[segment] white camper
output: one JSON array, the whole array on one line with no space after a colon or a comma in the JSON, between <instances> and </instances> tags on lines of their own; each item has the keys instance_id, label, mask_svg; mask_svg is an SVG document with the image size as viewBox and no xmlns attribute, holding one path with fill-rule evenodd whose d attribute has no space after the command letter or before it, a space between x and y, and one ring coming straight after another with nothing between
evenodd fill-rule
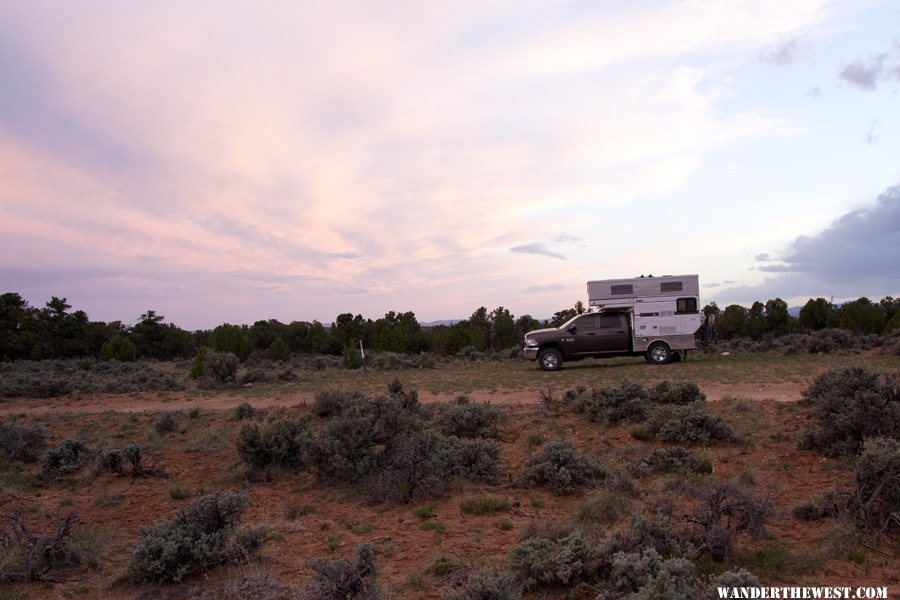
<instances>
[{"instance_id":1,"label":"white camper","mask_svg":"<svg viewBox=\"0 0 900 600\"><path fill-rule=\"evenodd\" d=\"M694 335L702 324L699 295L699 275L667 276L587 281L588 304L602 311L622 311L627 312L631 327L633 353L648 352L648 356L658 348L661 355L671 355L672 351L684 351L696 348Z\"/></svg>"}]
</instances>

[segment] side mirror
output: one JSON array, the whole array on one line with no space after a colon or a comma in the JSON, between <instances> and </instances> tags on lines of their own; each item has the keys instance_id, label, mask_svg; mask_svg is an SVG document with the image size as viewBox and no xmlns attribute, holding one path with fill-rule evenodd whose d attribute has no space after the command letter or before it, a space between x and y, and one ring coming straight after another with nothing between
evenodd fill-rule
<instances>
[{"instance_id":1,"label":"side mirror","mask_svg":"<svg viewBox=\"0 0 900 600\"><path fill-rule=\"evenodd\" d=\"M577 330L577 326L573 325L566 330L570 333L574 334Z\"/></svg>"}]
</instances>

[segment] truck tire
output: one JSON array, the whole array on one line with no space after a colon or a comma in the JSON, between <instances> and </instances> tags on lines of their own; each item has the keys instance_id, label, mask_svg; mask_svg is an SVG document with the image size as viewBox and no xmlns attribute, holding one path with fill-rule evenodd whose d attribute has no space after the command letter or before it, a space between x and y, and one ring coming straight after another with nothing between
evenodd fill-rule
<instances>
[{"instance_id":1,"label":"truck tire","mask_svg":"<svg viewBox=\"0 0 900 600\"><path fill-rule=\"evenodd\" d=\"M547 348L542 350L538 356L538 362L541 369L547 371L555 371L560 369L563 361L561 353L556 348Z\"/></svg>"},{"instance_id":2,"label":"truck tire","mask_svg":"<svg viewBox=\"0 0 900 600\"><path fill-rule=\"evenodd\" d=\"M669 363L672 359L673 352L665 342L655 342L649 346L645 355L645 359L652 364L663 365Z\"/></svg>"}]
</instances>

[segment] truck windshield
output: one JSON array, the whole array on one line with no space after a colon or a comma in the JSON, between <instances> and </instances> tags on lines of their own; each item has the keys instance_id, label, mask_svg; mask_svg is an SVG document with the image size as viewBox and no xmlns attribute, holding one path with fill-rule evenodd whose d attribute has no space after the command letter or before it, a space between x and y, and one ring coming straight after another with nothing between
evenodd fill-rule
<instances>
[{"instance_id":1,"label":"truck windshield","mask_svg":"<svg viewBox=\"0 0 900 600\"><path fill-rule=\"evenodd\" d=\"M579 317L584 316L582 315L576 315L564 323L559 327L559 329L564 330L568 329Z\"/></svg>"}]
</instances>

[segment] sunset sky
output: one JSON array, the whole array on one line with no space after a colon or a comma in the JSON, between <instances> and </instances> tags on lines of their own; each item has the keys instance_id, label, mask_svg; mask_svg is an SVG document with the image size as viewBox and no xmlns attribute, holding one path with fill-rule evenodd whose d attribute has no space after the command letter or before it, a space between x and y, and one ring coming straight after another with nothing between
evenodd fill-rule
<instances>
[{"instance_id":1,"label":"sunset sky","mask_svg":"<svg viewBox=\"0 0 900 600\"><path fill-rule=\"evenodd\" d=\"M330 322L343 311L377 319L389 310L414 312L420 321L467 318L479 305L544 318L586 296L586 280L652 274L699 273L702 302L745 303L781 296L794 306L814 297L900 296L900 5L896 1L740 0L653 2L490 0L442 2L166 1L0 1L0 292L18 292L37 307L57 295L96 320L133 322L149 308L188 330L271 318Z\"/></svg>"}]
</instances>

